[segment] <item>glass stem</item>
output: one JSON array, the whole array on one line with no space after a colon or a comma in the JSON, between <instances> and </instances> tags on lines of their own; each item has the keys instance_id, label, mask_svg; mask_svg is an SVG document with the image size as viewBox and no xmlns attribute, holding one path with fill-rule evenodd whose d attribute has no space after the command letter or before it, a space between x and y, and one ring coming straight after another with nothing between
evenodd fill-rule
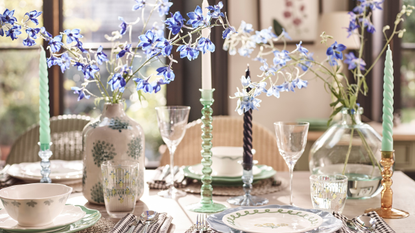
<instances>
[{"instance_id":1,"label":"glass stem","mask_svg":"<svg viewBox=\"0 0 415 233\"><path fill-rule=\"evenodd\" d=\"M290 176L290 205L293 206L293 200L292 187L293 175L293 171L295 163L295 162L290 161L288 164Z\"/></svg>"},{"instance_id":2,"label":"glass stem","mask_svg":"<svg viewBox=\"0 0 415 233\"><path fill-rule=\"evenodd\" d=\"M171 184L170 189L174 190L174 175L175 177L174 170L174 154L177 147L173 145L172 145L170 149L169 147L170 159L170 168Z\"/></svg>"}]
</instances>

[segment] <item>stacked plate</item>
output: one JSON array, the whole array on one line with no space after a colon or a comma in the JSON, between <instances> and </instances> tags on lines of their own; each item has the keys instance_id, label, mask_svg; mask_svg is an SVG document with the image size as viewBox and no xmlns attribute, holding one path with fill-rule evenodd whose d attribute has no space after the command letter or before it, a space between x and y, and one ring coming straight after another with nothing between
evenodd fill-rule
<instances>
[{"instance_id":1,"label":"stacked plate","mask_svg":"<svg viewBox=\"0 0 415 233\"><path fill-rule=\"evenodd\" d=\"M214 170L212 173L212 185L242 185L243 181L242 180L242 172L235 174L225 176L223 175L219 175ZM254 182L260 180L269 178L275 175L276 171L272 167L264 165L254 165L253 170L253 174ZM203 164L196 164L198 165L186 166L183 170L186 176L193 179L201 180L202 176L202 172Z\"/></svg>"},{"instance_id":2,"label":"stacked plate","mask_svg":"<svg viewBox=\"0 0 415 233\"><path fill-rule=\"evenodd\" d=\"M53 180L54 183L76 183L81 181L83 173L83 164L82 160L69 161L57 160L50 160L51 164L50 168L51 172L49 177ZM42 178L41 173L41 169L40 162L33 163L27 163L13 164L6 172L11 176L23 180L27 182L38 182Z\"/></svg>"},{"instance_id":3,"label":"stacked plate","mask_svg":"<svg viewBox=\"0 0 415 233\"><path fill-rule=\"evenodd\" d=\"M299 232L318 233L327 233L336 231L342 227L342 221L334 217L331 213L313 209L305 209L292 206L268 205L269 206L253 207L240 207L228 209L220 213L210 215L207 220L211 228L221 233L242 232L278 233Z\"/></svg>"},{"instance_id":4,"label":"stacked plate","mask_svg":"<svg viewBox=\"0 0 415 233\"><path fill-rule=\"evenodd\" d=\"M93 226L101 217L100 211L96 210L89 209L83 206L66 205L63 210L61 214L56 217L52 223L48 225L37 227L25 227L18 225L18 222L9 216L3 207L0 211L0 233L13 232L51 233L54 232L64 233L77 232L83 229Z\"/></svg>"}]
</instances>

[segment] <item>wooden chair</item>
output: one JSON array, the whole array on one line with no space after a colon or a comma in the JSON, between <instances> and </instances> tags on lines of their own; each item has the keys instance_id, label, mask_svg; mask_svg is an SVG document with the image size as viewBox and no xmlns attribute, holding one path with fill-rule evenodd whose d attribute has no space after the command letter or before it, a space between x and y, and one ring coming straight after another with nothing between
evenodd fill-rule
<instances>
[{"instance_id":1,"label":"wooden chair","mask_svg":"<svg viewBox=\"0 0 415 233\"><path fill-rule=\"evenodd\" d=\"M51 150L53 154L51 159L70 160L82 160L82 131L85 125L90 122L91 118L87 116L75 115L62 115L54 117L50 118L51 141L52 143ZM39 148L38 141L39 143L39 124L32 126L15 141L6 160L6 164L11 164L25 162L33 162L40 161L40 157L38 156Z\"/></svg>"},{"instance_id":2,"label":"wooden chair","mask_svg":"<svg viewBox=\"0 0 415 233\"><path fill-rule=\"evenodd\" d=\"M254 122L253 125L253 149L257 150L253 160L258 160L258 164L265 164L273 167L277 171L288 171L288 167L283 159L280 155L278 149L275 135L264 127ZM234 146L243 147L243 122L242 118L231 117L227 116L213 116L213 137L212 142L213 146ZM177 148L174 159L175 165L193 165L201 162L201 157L200 153L202 140L201 139L201 120L197 120L188 124L185 136ZM165 165L170 163L169 152L167 148L162 154L160 165Z\"/></svg>"}]
</instances>

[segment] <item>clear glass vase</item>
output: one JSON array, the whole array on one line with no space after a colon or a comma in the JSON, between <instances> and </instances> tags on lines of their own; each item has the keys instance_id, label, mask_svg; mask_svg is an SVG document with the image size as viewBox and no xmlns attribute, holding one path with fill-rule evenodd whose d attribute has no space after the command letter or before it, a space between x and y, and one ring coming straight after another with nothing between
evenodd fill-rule
<instances>
[{"instance_id":1,"label":"clear glass vase","mask_svg":"<svg viewBox=\"0 0 415 233\"><path fill-rule=\"evenodd\" d=\"M381 145L381 136L369 125L361 122L361 115L364 109L360 108L356 111L352 109L343 108L341 121L333 125L315 142L311 148L309 156L310 160L309 163L310 171L314 174L345 174L348 178L348 188L347 195L348 199L367 199L376 196L382 190L381 179L382 180L380 163L381 155L380 151Z\"/></svg>"}]
</instances>

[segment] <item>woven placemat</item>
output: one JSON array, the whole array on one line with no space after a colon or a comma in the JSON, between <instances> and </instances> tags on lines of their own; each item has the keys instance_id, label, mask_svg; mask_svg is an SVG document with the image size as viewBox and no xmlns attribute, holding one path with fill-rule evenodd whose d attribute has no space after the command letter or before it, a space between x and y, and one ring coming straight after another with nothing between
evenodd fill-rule
<instances>
[{"instance_id":1,"label":"woven placemat","mask_svg":"<svg viewBox=\"0 0 415 233\"><path fill-rule=\"evenodd\" d=\"M116 223L115 223L104 218L102 218L92 226L86 229L77 232L82 233L104 233L109 231L113 228Z\"/></svg>"},{"instance_id":2,"label":"woven placemat","mask_svg":"<svg viewBox=\"0 0 415 233\"><path fill-rule=\"evenodd\" d=\"M289 182L285 179L280 177L275 177L277 178L272 178L261 180L253 184L253 188L251 194L254 195L261 195L281 191L289 186ZM244 190L243 192L242 186L213 186L213 195L224 196L233 196L244 195ZM189 184L184 188L180 189L186 192L196 194L200 194L201 190L201 182L194 182Z\"/></svg>"}]
</instances>

